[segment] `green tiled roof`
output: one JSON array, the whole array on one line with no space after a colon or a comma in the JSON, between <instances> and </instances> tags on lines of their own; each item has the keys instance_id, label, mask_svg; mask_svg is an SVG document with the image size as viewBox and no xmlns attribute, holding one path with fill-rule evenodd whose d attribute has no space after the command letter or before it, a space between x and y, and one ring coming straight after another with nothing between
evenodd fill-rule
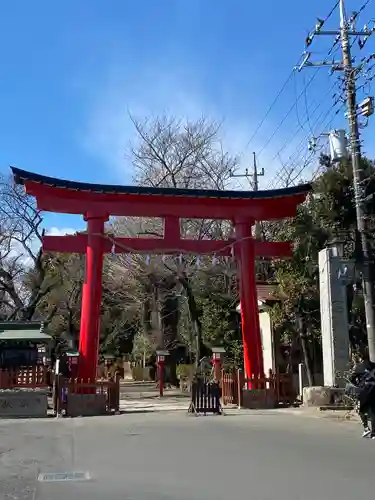
<instances>
[{"instance_id":1,"label":"green tiled roof","mask_svg":"<svg viewBox=\"0 0 375 500\"><path fill-rule=\"evenodd\" d=\"M0 322L0 342L3 341L49 341L53 338L43 331L43 323L39 322L20 322L15 321L11 322Z\"/></svg>"},{"instance_id":2,"label":"green tiled roof","mask_svg":"<svg viewBox=\"0 0 375 500\"><path fill-rule=\"evenodd\" d=\"M53 338L49 335L39 331L40 330L6 330L4 331L0 331L0 341L18 340L33 341L48 341Z\"/></svg>"},{"instance_id":3,"label":"green tiled roof","mask_svg":"<svg viewBox=\"0 0 375 500\"><path fill-rule=\"evenodd\" d=\"M70 357L75 357L79 356L79 354L78 350L68 350L66 353L67 356Z\"/></svg>"}]
</instances>

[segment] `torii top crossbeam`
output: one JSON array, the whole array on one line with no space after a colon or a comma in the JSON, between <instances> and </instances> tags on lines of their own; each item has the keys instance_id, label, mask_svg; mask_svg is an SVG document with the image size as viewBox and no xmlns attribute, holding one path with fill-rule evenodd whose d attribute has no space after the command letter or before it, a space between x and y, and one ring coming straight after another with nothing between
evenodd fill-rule
<instances>
[{"instance_id":1,"label":"torii top crossbeam","mask_svg":"<svg viewBox=\"0 0 375 500\"><path fill-rule=\"evenodd\" d=\"M160 188L93 184L61 180L29 172L12 167L15 182L24 185L27 193L36 197L37 205L40 210L60 213L85 214L88 209L88 203L92 204L89 210L95 210L102 213L117 216L164 217L170 215L185 218L228 219L242 218L247 221L281 219L294 216L296 212L296 207L305 200L306 194L311 189L310 185L303 185L282 189L262 191L230 191Z\"/></svg>"}]
</instances>

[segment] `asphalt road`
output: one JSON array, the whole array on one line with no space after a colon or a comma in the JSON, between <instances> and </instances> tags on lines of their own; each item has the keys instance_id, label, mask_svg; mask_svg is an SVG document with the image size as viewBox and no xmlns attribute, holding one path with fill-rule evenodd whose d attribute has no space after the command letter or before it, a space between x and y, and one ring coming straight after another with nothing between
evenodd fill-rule
<instances>
[{"instance_id":1,"label":"asphalt road","mask_svg":"<svg viewBox=\"0 0 375 500\"><path fill-rule=\"evenodd\" d=\"M361 440L359 425L351 423L340 423L276 412L255 412L249 415L216 417L189 417L183 413L136 414L108 417L28 421L0 421L0 498L10 500L57 500L78 498L99 500L242 500L246 499L259 500L347 500L372 498L375 490L374 458L375 454L375 440ZM47 473L75 472L89 473L90 480L75 481L45 482ZM41 473L42 482L37 479Z\"/></svg>"}]
</instances>

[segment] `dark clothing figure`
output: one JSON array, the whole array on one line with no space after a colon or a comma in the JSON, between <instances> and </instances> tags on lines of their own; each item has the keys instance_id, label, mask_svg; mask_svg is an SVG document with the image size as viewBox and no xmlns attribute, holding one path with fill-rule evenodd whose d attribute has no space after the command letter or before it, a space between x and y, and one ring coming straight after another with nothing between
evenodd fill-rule
<instances>
[{"instance_id":1,"label":"dark clothing figure","mask_svg":"<svg viewBox=\"0 0 375 500\"><path fill-rule=\"evenodd\" d=\"M375 438L375 363L371 363L370 361L364 361L356 366L350 378L351 385L353 384L358 403L358 411L364 430L363 436L366 437L371 435L371 437ZM369 428L368 421L368 417L370 417L371 423L371 429Z\"/></svg>"},{"instance_id":2,"label":"dark clothing figure","mask_svg":"<svg viewBox=\"0 0 375 500\"><path fill-rule=\"evenodd\" d=\"M60 374L65 378L71 378L71 368L70 366L68 357L64 354L60 356L59 370Z\"/></svg>"}]
</instances>

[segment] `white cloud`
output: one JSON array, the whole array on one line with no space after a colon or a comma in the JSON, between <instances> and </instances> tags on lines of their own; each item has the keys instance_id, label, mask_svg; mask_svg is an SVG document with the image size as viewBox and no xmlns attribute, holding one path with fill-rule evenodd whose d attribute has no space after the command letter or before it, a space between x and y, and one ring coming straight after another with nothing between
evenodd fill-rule
<instances>
[{"instance_id":1,"label":"white cloud","mask_svg":"<svg viewBox=\"0 0 375 500\"><path fill-rule=\"evenodd\" d=\"M112 69L98 86L97 91L89 96L87 126L83 136L84 147L92 154L101 158L110 168L115 170L122 182L129 182L132 176L131 165L126 158L129 145L136 137L133 125L129 117L129 112L137 119L164 114L180 118L197 119L203 116L222 123L221 135L225 149L234 154L244 153L241 159L244 168L252 164L252 149L246 149L247 142L256 124L239 120L224 111L232 108L229 103L214 103L204 93L193 77L185 71L165 71L163 69L151 70L142 74L137 73L135 81L120 71Z\"/></svg>"},{"instance_id":2,"label":"white cloud","mask_svg":"<svg viewBox=\"0 0 375 500\"><path fill-rule=\"evenodd\" d=\"M100 159L119 176L119 182L129 183L132 179L132 167L130 161L126 156L130 143L136 139L134 127L129 117L129 112L137 119L164 114L181 118L196 119L202 116L222 123L221 135L225 149L241 158L241 170L252 169L253 161L252 151L261 151L266 140L274 131L279 119L275 118L275 124L268 120L266 125L249 146L248 142L258 124L259 117L255 120L245 118L233 112L234 107L224 91L214 102L210 94L204 91L204 85L199 81L200 75L184 69L165 67L161 66L154 69L125 75L123 69L112 67L97 84L95 91L86 95L88 101L87 126L81 139L86 150ZM296 128L294 123L288 124L276 134L259 159L258 166L265 169L265 176L259 179L261 189L266 187L277 171L282 168L282 163L276 153L282 148L283 163L290 163L289 156L300 142L301 137L290 133ZM246 179L234 179L233 188L249 189ZM308 153L306 140L306 149L302 143L297 165L303 165L303 157ZM302 137L306 133L301 131Z\"/></svg>"},{"instance_id":3,"label":"white cloud","mask_svg":"<svg viewBox=\"0 0 375 500\"><path fill-rule=\"evenodd\" d=\"M64 228L52 227L46 230L46 234L50 236L63 236L69 234L74 234L78 231L76 229L72 228Z\"/></svg>"}]
</instances>

